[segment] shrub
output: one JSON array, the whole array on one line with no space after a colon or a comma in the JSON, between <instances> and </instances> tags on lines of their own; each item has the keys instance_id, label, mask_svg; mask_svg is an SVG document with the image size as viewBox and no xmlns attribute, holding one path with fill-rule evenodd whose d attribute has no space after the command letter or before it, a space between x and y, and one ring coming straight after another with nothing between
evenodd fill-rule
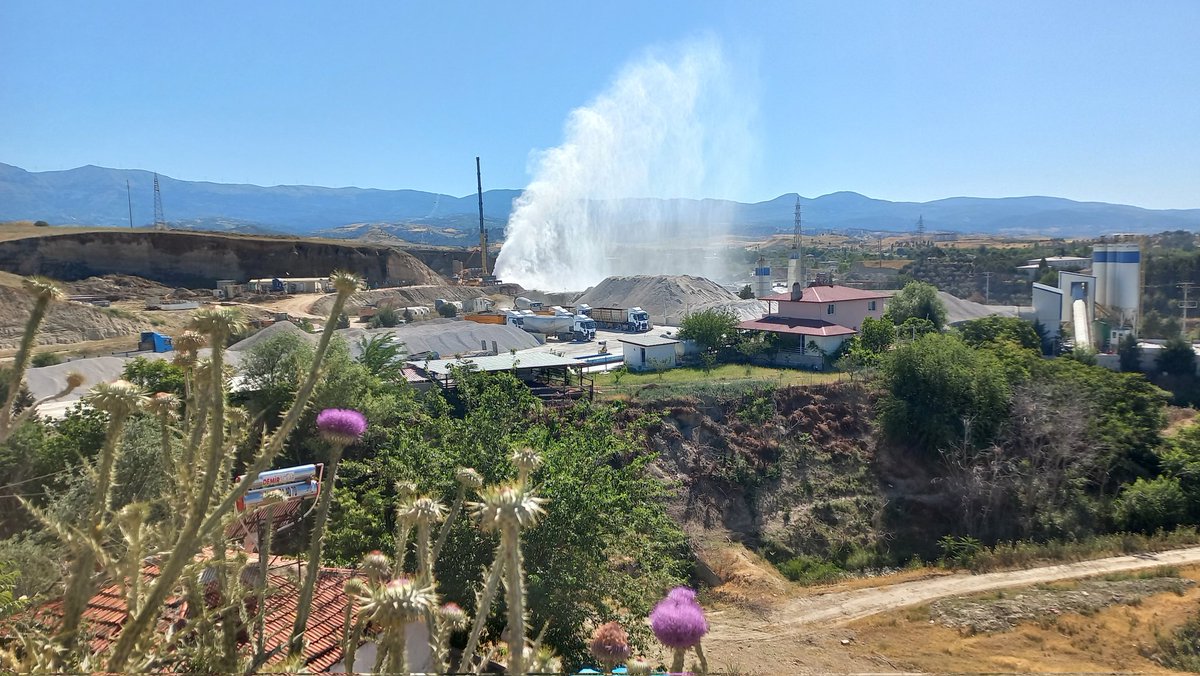
<instances>
[{"instance_id":1,"label":"shrub","mask_svg":"<svg viewBox=\"0 0 1200 676\"><path fill-rule=\"evenodd\" d=\"M1177 477L1158 477L1148 481L1140 477L1132 484L1125 487L1115 505L1115 515L1118 522L1126 529L1148 533L1163 529L1172 529L1187 518L1187 498Z\"/></svg>"},{"instance_id":2,"label":"shrub","mask_svg":"<svg viewBox=\"0 0 1200 676\"><path fill-rule=\"evenodd\" d=\"M31 366L37 368L60 364L64 361L58 353L50 352L42 352L34 355L31 360Z\"/></svg>"},{"instance_id":3,"label":"shrub","mask_svg":"<svg viewBox=\"0 0 1200 676\"><path fill-rule=\"evenodd\" d=\"M444 318L453 318L457 316L458 312L458 307L451 303L443 303L437 310L439 315Z\"/></svg>"},{"instance_id":4,"label":"shrub","mask_svg":"<svg viewBox=\"0 0 1200 676\"><path fill-rule=\"evenodd\" d=\"M1162 351L1156 359L1156 365L1159 370L1171 375L1191 375L1195 373L1195 355L1191 342L1181 337L1177 336L1170 339L1165 343Z\"/></svg>"},{"instance_id":5,"label":"shrub","mask_svg":"<svg viewBox=\"0 0 1200 676\"><path fill-rule=\"evenodd\" d=\"M804 555L800 555L787 560L778 566L779 571L789 580L804 585L811 585L832 582L840 579L845 576L845 572L832 562Z\"/></svg>"}]
</instances>

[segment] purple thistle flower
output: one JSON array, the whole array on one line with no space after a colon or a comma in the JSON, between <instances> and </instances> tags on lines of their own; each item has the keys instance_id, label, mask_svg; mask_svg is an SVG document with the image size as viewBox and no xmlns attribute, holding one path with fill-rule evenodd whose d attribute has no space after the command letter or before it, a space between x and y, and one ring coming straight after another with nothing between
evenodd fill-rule
<instances>
[{"instance_id":1,"label":"purple thistle flower","mask_svg":"<svg viewBox=\"0 0 1200 676\"><path fill-rule=\"evenodd\" d=\"M695 591L684 587L677 587L655 606L650 615L651 628L660 642L670 648L681 650L689 648L697 644L708 631L708 625L702 608L695 602Z\"/></svg>"},{"instance_id":2,"label":"purple thistle flower","mask_svg":"<svg viewBox=\"0 0 1200 676\"><path fill-rule=\"evenodd\" d=\"M329 442L344 445L349 445L359 440L367 428L367 421L364 415L358 411L347 409L325 409L318 414L316 422L320 434Z\"/></svg>"}]
</instances>

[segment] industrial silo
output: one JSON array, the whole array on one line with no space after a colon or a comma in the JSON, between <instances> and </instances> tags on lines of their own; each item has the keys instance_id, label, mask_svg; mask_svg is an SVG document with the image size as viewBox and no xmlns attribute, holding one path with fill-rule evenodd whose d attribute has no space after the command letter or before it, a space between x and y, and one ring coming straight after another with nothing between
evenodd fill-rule
<instances>
[{"instance_id":1,"label":"industrial silo","mask_svg":"<svg viewBox=\"0 0 1200 676\"><path fill-rule=\"evenodd\" d=\"M754 273L754 289L756 298L763 298L773 293L773 283L771 275L771 269L767 263L765 257L760 254Z\"/></svg>"},{"instance_id":2,"label":"industrial silo","mask_svg":"<svg viewBox=\"0 0 1200 676\"><path fill-rule=\"evenodd\" d=\"M1096 278L1095 302L1108 310L1107 315L1116 327L1134 328L1137 324L1140 306L1141 284L1141 271L1140 244L1135 241L1096 243L1093 248L1093 274Z\"/></svg>"}]
</instances>

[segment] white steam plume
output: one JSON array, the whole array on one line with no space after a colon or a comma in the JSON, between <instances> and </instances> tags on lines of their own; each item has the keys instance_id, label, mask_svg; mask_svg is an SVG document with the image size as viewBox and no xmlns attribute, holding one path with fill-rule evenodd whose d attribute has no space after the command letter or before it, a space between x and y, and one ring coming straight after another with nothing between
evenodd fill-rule
<instances>
[{"instance_id":1,"label":"white steam plume","mask_svg":"<svg viewBox=\"0 0 1200 676\"><path fill-rule=\"evenodd\" d=\"M717 274L717 241L731 226L732 204L718 200L672 199L727 195L736 190L755 147L748 127L755 108L746 78L737 78L716 40L700 40L664 51L652 52L623 69L608 89L588 105L571 111L565 124L564 143L532 157L533 179L515 203L495 272L501 279L541 290L582 290L613 274Z\"/></svg>"}]
</instances>

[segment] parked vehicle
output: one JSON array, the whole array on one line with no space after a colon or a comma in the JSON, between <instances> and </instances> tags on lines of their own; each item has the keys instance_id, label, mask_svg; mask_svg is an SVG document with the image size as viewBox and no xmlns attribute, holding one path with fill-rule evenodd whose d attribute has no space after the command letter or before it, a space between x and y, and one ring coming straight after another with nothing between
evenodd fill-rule
<instances>
[{"instance_id":1,"label":"parked vehicle","mask_svg":"<svg viewBox=\"0 0 1200 676\"><path fill-rule=\"evenodd\" d=\"M648 332L652 327L648 313L638 306L630 308L591 308L585 311L595 322L598 327L602 328L620 330L631 332Z\"/></svg>"}]
</instances>

